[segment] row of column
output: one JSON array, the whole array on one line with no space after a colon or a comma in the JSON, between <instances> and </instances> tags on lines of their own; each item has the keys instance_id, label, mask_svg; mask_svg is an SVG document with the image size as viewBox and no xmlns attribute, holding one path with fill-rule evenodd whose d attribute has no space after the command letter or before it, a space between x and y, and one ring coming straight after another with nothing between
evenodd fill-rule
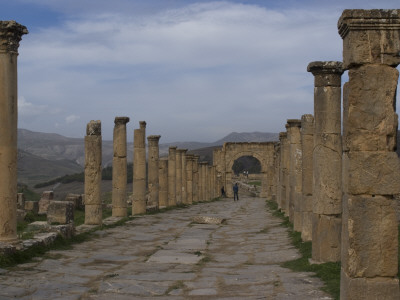
<instances>
[{"instance_id":1,"label":"row of column","mask_svg":"<svg viewBox=\"0 0 400 300\"><path fill-rule=\"evenodd\" d=\"M400 10L345 10L338 22L339 33L343 39L343 62L319 61L310 63L306 70L314 75L314 115L304 115L299 119L287 119L286 132L280 132L279 141L275 148L274 163L276 187L274 193L279 207L293 224L294 230L301 232L303 241L312 241L312 260L319 263L341 261L341 299L399 299L398 260L398 228L395 195L400 193L400 164L396 151L396 143L398 116L395 111L396 92L398 81L398 71L396 67L400 62ZM343 86L343 109L342 100L341 76L346 69L350 80ZM343 111L343 129L341 115Z\"/></svg>"}]
</instances>

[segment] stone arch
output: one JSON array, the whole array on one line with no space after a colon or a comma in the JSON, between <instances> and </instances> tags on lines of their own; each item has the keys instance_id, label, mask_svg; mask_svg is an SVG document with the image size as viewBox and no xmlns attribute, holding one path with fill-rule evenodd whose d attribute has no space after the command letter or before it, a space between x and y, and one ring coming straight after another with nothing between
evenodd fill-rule
<instances>
[{"instance_id":1,"label":"stone arch","mask_svg":"<svg viewBox=\"0 0 400 300\"><path fill-rule=\"evenodd\" d=\"M214 165L216 165L218 174L219 174L221 184L224 184L228 198L233 196L232 187L232 168L234 161L243 156L252 156L259 160L261 165L261 197L267 197L271 195L272 189L274 172L273 171L274 142L264 142L260 143L225 143L221 150L214 151Z\"/></svg>"}]
</instances>

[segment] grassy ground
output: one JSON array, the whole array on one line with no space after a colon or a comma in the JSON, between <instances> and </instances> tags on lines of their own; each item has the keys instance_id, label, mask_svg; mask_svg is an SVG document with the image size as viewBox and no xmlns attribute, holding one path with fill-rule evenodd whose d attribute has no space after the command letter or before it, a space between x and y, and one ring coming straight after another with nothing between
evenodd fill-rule
<instances>
[{"instance_id":1,"label":"grassy ground","mask_svg":"<svg viewBox=\"0 0 400 300\"><path fill-rule=\"evenodd\" d=\"M315 265L317 264L310 265L309 260L311 257L311 242L303 242L300 233L293 230L293 225L289 221L287 217L285 217L283 213L279 211L276 203L269 200L267 202L267 206L274 216L280 217L283 220L282 225L288 228L288 233L294 246L298 249L302 257L301 258L283 263L282 266L295 271L304 272L314 272L316 277L319 277L326 285L321 289L328 293L336 299L339 299L340 293L340 263L326 263Z\"/></svg>"},{"instance_id":2,"label":"grassy ground","mask_svg":"<svg viewBox=\"0 0 400 300\"><path fill-rule=\"evenodd\" d=\"M247 183L250 185L262 186L261 185L261 181L251 181Z\"/></svg>"}]
</instances>

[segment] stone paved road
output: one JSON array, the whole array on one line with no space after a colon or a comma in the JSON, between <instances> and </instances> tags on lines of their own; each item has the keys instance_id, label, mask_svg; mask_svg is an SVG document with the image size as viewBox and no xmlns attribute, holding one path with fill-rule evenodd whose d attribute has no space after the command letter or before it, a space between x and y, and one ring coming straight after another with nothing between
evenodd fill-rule
<instances>
[{"instance_id":1,"label":"stone paved road","mask_svg":"<svg viewBox=\"0 0 400 300\"><path fill-rule=\"evenodd\" d=\"M160 299L320 299L332 299L319 289L322 285L319 279L311 277L309 273L296 273L279 266L281 262L299 257L298 252L290 245L285 229L279 226L280 220L267 213L264 200L259 198L246 198L234 203L231 199L195 205L185 209L178 209L154 215L147 215L133 219L123 226L97 232L92 240L74 246L73 250L63 251L51 251L46 258L41 258L34 262L20 265L10 270L0 272L0 299L141 299L153 297ZM227 218L226 225L193 224L191 219L197 215L215 216Z\"/></svg>"}]
</instances>

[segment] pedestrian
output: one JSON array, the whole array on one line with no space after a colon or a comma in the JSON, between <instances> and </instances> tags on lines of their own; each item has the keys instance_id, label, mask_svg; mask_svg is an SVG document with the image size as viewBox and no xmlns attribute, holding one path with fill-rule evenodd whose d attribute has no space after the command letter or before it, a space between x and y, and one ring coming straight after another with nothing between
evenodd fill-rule
<instances>
[{"instance_id":1,"label":"pedestrian","mask_svg":"<svg viewBox=\"0 0 400 300\"><path fill-rule=\"evenodd\" d=\"M222 186L221 191L221 197L225 198L226 197L225 193L224 186Z\"/></svg>"},{"instance_id":2,"label":"pedestrian","mask_svg":"<svg viewBox=\"0 0 400 300\"><path fill-rule=\"evenodd\" d=\"M236 200L238 201L239 199L238 194L239 188L237 183L235 183L235 185L233 187L234 197L234 201Z\"/></svg>"}]
</instances>

